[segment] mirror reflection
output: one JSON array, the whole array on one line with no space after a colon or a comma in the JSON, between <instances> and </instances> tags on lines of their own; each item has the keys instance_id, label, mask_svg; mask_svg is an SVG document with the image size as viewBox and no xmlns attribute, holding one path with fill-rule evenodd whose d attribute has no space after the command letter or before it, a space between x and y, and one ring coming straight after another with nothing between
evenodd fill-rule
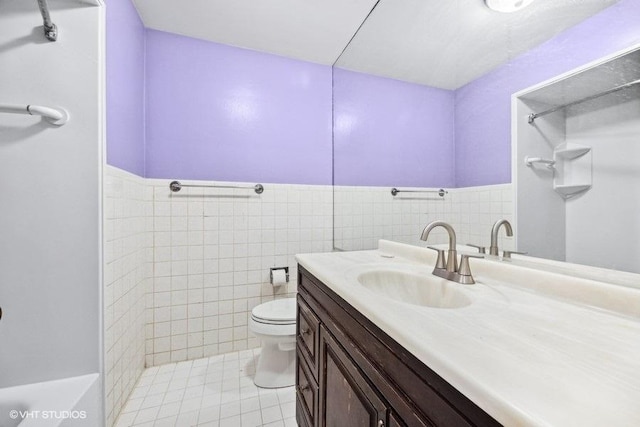
<instances>
[{"instance_id":1,"label":"mirror reflection","mask_svg":"<svg viewBox=\"0 0 640 427\"><path fill-rule=\"evenodd\" d=\"M540 0L521 2L524 7L507 14L487 6L507 7L507 1L461 0L444 2L433 0L381 0L334 66L334 236L336 249L353 250L375 248L380 237L419 245L422 228L431 221L441 218L455 226L459 242L488 247L493 223L507 218L515 230L513 239L500 233L499 249L526 251L529 255L622 270L640 272L632 262L621 263L607 254L612 246L625 240L625 250L638 260L640 231L639 200L632 197L639 187L640 156L633 155L640 129L637 85L577 106L563 107L529 124L527 118L530 113L552 108L637 79L640 68L635 54L617 62L611 62L616 56L631 52L640 44L639 3L627 0ZM524 156L553 159L555 149L581 141L593 150L580 156L582 164L563 162L549 168L546 164L525 165ZM594 162L589 190L565 195L554 184L570 186L568 169L584 169L587 159L596 157L605 163ZM523 172L547 182L547 200L536 200L528 186L519 186ZM603 251L591 251L592 256L582 256L574 248L603 245ZM519 131L536 135L538 147L518 135ZM429 243L445 243L445 233L430 237ZM593 69L590 79L566 80ZM615 219L605 227L596 225L609 215ZM617 163L615 153L624 152L625 163ZM593 143L598 136L616 134L613 138L600 138L600 145ZM391 195L392 187L406 191ZM447 192L442 198L437 191L441 188Z\"/></svg>"}]
</instances>

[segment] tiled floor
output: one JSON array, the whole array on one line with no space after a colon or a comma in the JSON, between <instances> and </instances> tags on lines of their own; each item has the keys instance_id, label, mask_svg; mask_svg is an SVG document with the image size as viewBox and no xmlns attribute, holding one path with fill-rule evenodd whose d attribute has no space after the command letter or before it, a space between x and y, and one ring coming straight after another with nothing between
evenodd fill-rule
<instances>
[{"instance_id":1,"label":"tiled floor","mask_svg":"<svg viewBox=\"0 0 640 427\"><path fill-rule=\"evenodd\" d=\"M170 364L146 369L142 375L116 423L116 427L175 427L189 427L193 426L212 427L297 427L295 419L295 392L293 386L279 389L259 389L252 382L259 350L246 350L197 360Z\"/></svg>"}]
</instances>

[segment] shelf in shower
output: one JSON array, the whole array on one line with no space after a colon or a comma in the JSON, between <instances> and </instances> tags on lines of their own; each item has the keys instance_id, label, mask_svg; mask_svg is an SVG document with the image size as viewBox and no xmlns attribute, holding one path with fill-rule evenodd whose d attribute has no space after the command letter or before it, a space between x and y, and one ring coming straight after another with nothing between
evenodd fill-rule
<instances>
[{"instance_id":1,"label":"shelf in shower","mask_svg":"<svg viewBox=\"0 0 640 427\"><path fill-rule=\"evenodd\" d=\"M563 159L570 160L575 159L591 151L591 147L570 143L565 143L557 147L554 151L555 156Z\"/></svg>"},{"instance_id":2,"label":"shelf in shower","mask_svg":"<svg viewBox=\"0 0 640 427\"><path fill-rule=\"evenodd\" d=\"M585 191L591 188L591 184L572 184L570 185L554 185L554 190L560 194L565 197L569 197Z\"/></svg>"}]
</instances>

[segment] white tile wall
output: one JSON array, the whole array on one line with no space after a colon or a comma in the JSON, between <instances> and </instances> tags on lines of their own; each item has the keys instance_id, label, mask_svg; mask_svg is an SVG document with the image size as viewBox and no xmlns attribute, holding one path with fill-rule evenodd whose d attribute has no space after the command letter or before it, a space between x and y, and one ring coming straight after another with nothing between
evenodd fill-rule
<instances>
[{"instance_id":1,"label":"white tile wall","mask_svg":"<svg viewBox=\"0 0 640 427\"><path fill-rule=\"evenodd\" d=\"M150 229L151 199L144 179L107 165L104 171L104 305L106 414L108 427L112 425L144 368L145 360L144 335L145 319L145 295L150 284L151 274L146 261L151 259L151 227Z\"/></svg>"},{"instance_id":2,"label":"white tile wall","mask_svg":"<svg viewBox=\"0 0 640 427\"><path fill-rule=\"evenodd\" d=\"M472 243L489 246L491 227L496 220L506 218L513 224L514 210L512 188L511 184L449 189L444 198L432 193L400 193L394 197L390 192L390 187L355 187L335 186L335 246L340 249L351 250L375 249L380 238L412 244L426 245L420 239L421 232L430 221L443 220L451 224L456 231L458 244ZM446 233L440 229L436 229L429 238L429 243L444 243L448 242ZM501 232L500 246L511 250L513 239L507 238ZM438 190L430 188L406 188L412 190Z\"/></svg>"},{"instance_id":3,"label":"white tile wall","mask_svg":"<svg viewBox=\"0 0 640 427\"><path fill-rule=\"evenodd\" d=\"M317 186L266 184L264 192L258 196L253 190L185 188L177 193L170 192L167 180L148 180L153 192L154 285L147 301L148 311L146 334L147 367L258 347L259 343L247 327L251 309L260 303L280 297L295 296L297 272L294 255L298 253L331 251L333 227L333 192L331 186ZM289 266L291 279L290 284L275 288L269 284L269 268ZM212 182L183 181L183 184L216 184Z\"/></svg>"},{"instance_id":4,"label":"white tile wall","mask_svg":"<svg viewBox=\"0 0 640 427\"><path fill-rule=\"evenodd\" d=\"M107 166L105 170L105 353L107 405L107 426L112 425L144 367L196 359L258 347L259 343L247 327L251 309L262 302L295 294L297 273L294 255L298 253L332 251L334 234L337 248L351 250L375 248L380 238L416 244L425 225L432 220L443 219L456 227L458 242L488 245L491 226L499 218L514 219L511 184L450 190L445 198L407 193L392 198L389 188L316 186L267 184L261 196L250 190L186 188L176 194L168 189L169 180L150 180ZM269 284L269 268L289 266L291 282L276 289ZM429 243L446 243L446 234L438 229ZM183 181L183 184L229 184L209 182ZM503 239L501 246L510 248L510 241Z\"/></svg>"},{"instance_id":5,"label":"white tile wall","mask_svg":"<svg viewBox=\"0 0 640 427\"><path fill-rule=\"evenodd\" d=\"M450 191L450 212L445 216L445 220L449 220L458 234L458 242L462 244L470 243L484 246L488 248L490 244L490 236L493 224L500 219L507 219L513 227L514 236L517 232L514 217L513 188L512 184L502 184L498 185L471 187L454 189ZM500 249L514 250L514 238L507 237L503 229L499 235L499 245Z\"/></svg>"}]
</instances>

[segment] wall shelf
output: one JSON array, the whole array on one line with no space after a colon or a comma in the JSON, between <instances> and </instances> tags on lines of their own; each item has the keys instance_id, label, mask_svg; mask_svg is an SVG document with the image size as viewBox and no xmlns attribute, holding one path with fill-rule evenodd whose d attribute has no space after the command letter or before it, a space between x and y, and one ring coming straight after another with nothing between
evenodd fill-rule
<instances>
[{"instance_id":1,"label":"wall shelf","mask_svg":"<svg viewBox=\"0 0 640 427\"><path fill-rule=\"evenodd\" d=\"M575 159L587 153L591 150L591 147L570 143L565 143L558 146L554 151L555 156L564 159L568 160Z\"/></svg>"},{"instance_id":2,"label":"wall shelf","mask_svg":"<svg viewBox=\"0 0 640 427\"><path fill-rule=\"evenodd\" d=\"M554 190L565 197L569 197L577 194L587 190L591 188L591 184L578 184L576 185L554 185Z\"/></svg>"},{"instance_id":3,"label":"wall shelf","mask_svg":"<svg viewBox=\"0 0 640 427\"><path fill-rule=\"evenodd\" d=\"M590 189L592 185L592 164L591 147L575 143L566 142L557 146L554 150L553 157L556 167L554 174L553 186L554 190L564 198L567 199Z\"/></svg>"}]
</instances>

